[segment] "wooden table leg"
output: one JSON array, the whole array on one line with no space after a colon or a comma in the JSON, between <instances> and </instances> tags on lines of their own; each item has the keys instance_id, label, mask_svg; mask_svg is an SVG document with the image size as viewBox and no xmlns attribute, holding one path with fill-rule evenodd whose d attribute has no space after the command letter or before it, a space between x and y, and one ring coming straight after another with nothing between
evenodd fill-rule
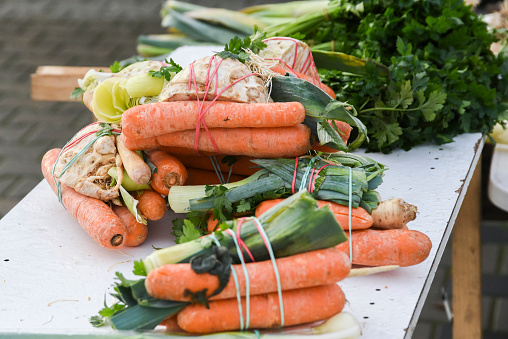
<instances>
[{"instance_id":1,"label":"wooden table leg","mask_svg":"<svg viewBox=\"0 0 508 339\"><path fill-rule=\"evenodd\" d=\"M452 252L453 302L453 339L477 339L482 338L482 305L481 282L481 238L480 234L481 216L481 159L480 159L471 180L453 229Z\"/></svg>"}]
</instances>

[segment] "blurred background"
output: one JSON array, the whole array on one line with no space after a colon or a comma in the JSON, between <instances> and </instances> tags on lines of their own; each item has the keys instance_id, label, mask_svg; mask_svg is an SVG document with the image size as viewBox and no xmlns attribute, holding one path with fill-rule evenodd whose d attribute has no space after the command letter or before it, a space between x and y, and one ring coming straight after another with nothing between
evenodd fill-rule
<instances>
[{"instance_id":1,"label":"blurred background","mask_svg":"<svg viewBox=\"0 0 508 339\"><path fill-rule=\"evenodd\" d=\"M46 151L55 147L61 147L82 127L92 121L92 115L80 102L58 102L32 101L30 95L30 76L40 65L81 66L109 66L116 60L122 60L137 54L137 39L139 35L160 34L165 32L161 25L162 0L97 0L79 1L57 0L0 0L0 219L41 181L40 160ZM494 207L489 201L484 190L482 235L483 273L483 313L484 339L508 338L508 221L508 213ZM443 290L451 297L451 252L448 246L436 275L413 338L420 339L451 338L451 324L447 317L443 301ZM280 2L276 0L198 1L186 1L209 7L225 7L235 10L258 4ZM491 147L486 145L483 158L483 187L487 187ZM500 3L492 1L481 3L478 10L485 12L495 10Z\"/></svg>"}]
</instances>

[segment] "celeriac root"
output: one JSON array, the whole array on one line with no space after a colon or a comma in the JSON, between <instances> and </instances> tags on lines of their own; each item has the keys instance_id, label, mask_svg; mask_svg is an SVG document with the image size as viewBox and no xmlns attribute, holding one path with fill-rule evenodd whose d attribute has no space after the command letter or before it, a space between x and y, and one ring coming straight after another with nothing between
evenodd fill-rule
<instances>
[{"instance_id":1,"label":"celeriac root","mask_svg":"<svg viewBox=\"0 0 508 339\"><path fill-rule=\"evenodd\" d=\"M372 211L373 223L372 227L380 229L401 229L405 227L407 223L415 219L417 212L417 207L406 202L400 198L396 198L383 201L379 204L377 208Z\"/></svg>"}]
</instances>

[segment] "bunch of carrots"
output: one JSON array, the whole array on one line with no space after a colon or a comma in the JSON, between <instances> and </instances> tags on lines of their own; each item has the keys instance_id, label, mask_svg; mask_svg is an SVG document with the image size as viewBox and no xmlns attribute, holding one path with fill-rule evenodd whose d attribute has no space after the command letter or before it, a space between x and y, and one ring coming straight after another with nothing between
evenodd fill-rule
<instances>
[{"instance_id":1,"label":"bunch of carrots","mask_svg":"<svg viewBox=\"0 0 508 339\"><path fill-rule=\"evenodd\" d=\"M246 275L241 265L232 265L238 280L236 286L232 275L220 293L212 296L213 292L219 288L219 278L208 273L197 274L189 264L167 264L150 271L144 283L149 295L158 299L186 302L192 302L192 295L204 290L208 299L208 305L193 303L187 306L176 315L165 319L163 323L169 332L182 331L201 334L237 330L241 329L242 314L239 313L239 303L243 309L243 316L247 311L246 305L250 302L250 315L249 319L251 328L274 328L318 321L327 319L342 311L345 303L345 295L337 283L348 276L351 266L348 256L335 248L327 248L275 259L280 284L281 300L279 296L276 273L270 260L255 262L246 264ZM250 296L246 296L246 290L249 281ZM242 299L237 300L237 289Z\"/></svg>"}]
</instances>

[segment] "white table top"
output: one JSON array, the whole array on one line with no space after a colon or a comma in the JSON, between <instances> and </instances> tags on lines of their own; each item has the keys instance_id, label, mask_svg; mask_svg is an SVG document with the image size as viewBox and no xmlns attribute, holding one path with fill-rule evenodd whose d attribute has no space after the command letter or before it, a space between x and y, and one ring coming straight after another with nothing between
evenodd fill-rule
<instances>
[{"instance_id":1,"label":"white table top","mask_svg":"<svg viewBox=\"0 0 508 339\"><path fill-rule=\"evenodd\" d=\"M78 334L119 335L118 331L107 328L93 328L88 320L103 307L105 297L110 303L115 271L120 271L128 278L135 278L131 273L134 260L142 259L154 250L152 246L159 248L172 245L170 214L162 220L150 223L149 237L141 247L116 250L104 249L97 245L63 207L47 183L43 181L0 221L0 334L21 335L45 334L52 337L56 334ZM481 134L465 134L455 138L455 142L444 145L422 145L408 152L399 150L387 155L374 153L366 155L388 166L383 183L378 190L383 199L398 197L418 206L419 213L416 220L408 224L409 228L421 231L428 235L434 245L429 258L419 265L370 276L349 278L340 283L348 301L346 309L360 321L365 338L410 338L412 334L425 300L483 145Z\"/></svg>"}]
</instances>

